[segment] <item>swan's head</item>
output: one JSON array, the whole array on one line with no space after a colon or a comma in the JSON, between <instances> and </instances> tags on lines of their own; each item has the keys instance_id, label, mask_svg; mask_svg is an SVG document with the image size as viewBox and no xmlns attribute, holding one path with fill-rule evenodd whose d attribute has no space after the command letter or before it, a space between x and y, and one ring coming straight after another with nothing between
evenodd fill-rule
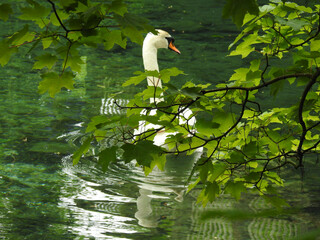
<instances>
[{"instance_id":1,"label":"swan's head","mask_svg":"<svg viewBox=\"0 0 320 240\"><path fill-rule=\"evenodd\" d=\"M174 42L174 38L167 32L163 30L157 29L155 30L159 33L156 35L155 35L152 33L148 33L144 41L144 44L147 43L154 45L154 47L158 49L161 48L167 48L179 54L180 54L180 51L175 47Z\"/></svg>"}]
</instances>

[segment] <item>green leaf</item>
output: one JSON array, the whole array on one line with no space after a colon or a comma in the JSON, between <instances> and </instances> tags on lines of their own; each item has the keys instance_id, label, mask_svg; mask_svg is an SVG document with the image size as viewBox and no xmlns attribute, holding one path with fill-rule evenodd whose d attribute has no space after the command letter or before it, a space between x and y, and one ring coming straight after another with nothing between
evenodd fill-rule
<instances>
[{"instance_id":1,"label":"green leaf","mask_svg":"<svg viewBox=\"0 0 320 240\"><path fill-rule=\"evenodd\" d=\"M46 54L36 57L36 58L38 61L34 63L33 69L41 69L45 67L48 67L46 68L51 69L54 65L58 59L57 57L49 53L46 53Z\"/></svg>"},{"instance_id":2,"label":"green leaf","mask_svg":"<svg viewBox=\"0 0 320 240\"><path fill-rule=\"evenodd\" d=\"M84 63L81 58L78 54L69 54L67 59L66 59L67 61L65 65L65 68L69 67L75 72L79 72L77 73L81 72L81 65Z\"/></svg>"},{"instance_id":3,"label":"green leaf","mask_svg":"<svg viewBox=\"0 0 320 240\"><path fill-rule=\"evenodd\" d=\"M78 164L79 160L80 160L81 156L87 153L90 147L90 144L94 137L92 136L91 136L87 138L82 144L79 149L75 152L74 153L72 157L73 159L73 165L74 165Z\"/></svg>"},{"instance_id":4,"label":"green leaf","mask_svg":"<svg viewBox=\"0 0 320 240\"><path fill-rule=\"evenodd\" d=\"M72 5L78 6L76 5L77 1L78 0L60 0L59 2L61 6L63 6L65 8L70 7L70 9Z\"/></svg>"},{"instance_id":5,"label":"green leaf","mask_svg":"<svg viewBox=\"0 0 320 240\"><path fill-rule=\"evenodd\" d=\"M31 47L26 54L30 54L36 47L40 42L42 40L39 38L35 41L34 42Z\"/></svg>"},{"instance_id":6,"label":"green leaf","mask_svg":"<svg viewBox=\"0 0 320 240\"><path fill-rule=\"evenodd\" d=\"M285 2L285 6L288 7L293 8L291 9L298 10L304 12L311 13L313 12L312 8L298 5L297 3L291 2Z\"/></svg>"},{"instance_id":7,"label":"green leaf","mask_svg":"<svg viewBox=\"0 0 320 240\"><path fill-rule=\"evenodd\" d=\"M3 21L7 21L9 17L9 15L13 13L13 11L10 5L8 4L1 4L0 7L0 19L5 20Z\"/></svg>"},{"instance_id":8,"label":"green leaf","mask_svg":"<svg viewBox=\"0 0 320 240\"><path fill-rule=\"evenodd\" d=\"M230 157L229 162L232 163L237 163L237 164L241 163L245 163L244 155L241 153L237 151L232 151L230 155ZM245 153L247 154L246 151Z\"/></svg>"},{"instance_id":9,"label":"green leaf","mask_svg":"<svg viewBox=\"0 0 320 240\"><path fill-rule=\"evenodd\" d=\"M293 28L294 31L297 31L304 27L304 26L309 25L309 22L305 21L307 20L299 19L291 19L293 20L288 20L286 24L287 25Z\"/></svg>"},{"instance_id":10,"label":"green leaf","mask_svg":"<svg viewBox=\"0 0 320 240\"><path fill-rule=\"evenodd\" d=\"M213 170L208 178L208 181L213 182L218 178L226 171L227 167L228 166L224 163L216 163L214 164L213 165Z\"/></svg>"},{"instance_id":11,"label":"green leaf","mask_svg":"<svg viewBox=\"0 0 320 240\"><path fill-rule=\"evenodd\" d=\"M29 33L29 27L30 26L26 25L22 29L11 36L8 41L11 45L20 45L24 43L25 42L32 41L34 38L34 34Z\"/></svg>"},{"instance_id":12,"label":"green leaf","mask_svg":"<svg viewBox=\"0 0 320 240\"><path fill-rule=\"evenodd\" d=\"M283 186L283 181L276 172L272 172L268 171L269 172L265 172L264 175L267 176L268 180L269 180L274 183L280 186Z\"/></svg>"},{"instance_id":13,"label":"green leaf","mask_svg":"<svg viewBox=\"0 0 320 240\"><path fill-rule=\"evenodd\" d=\"M1 41L0 44L0 64L3 66L7 64L10 59L11 55L16 52L17 52L17 48L10 48L9 44L7 42L3 41Z\"/></svg>"},{"instance_id":14,"label":"green leaf","mask_svg":"<svg viewBox=\"0 0 320 240\"><path fill-rule=\"evenodd\" d=\"M134 73L134 74L138 75L133 77L132 77L122 84L123 87L125 87L133 84L136 85L143 81L147 77L146 73L140 72L142 71L138 71Z\"/></svg>"},{"instance_id":15,"label":"green leaf","mask_svg":"<svg viewBox=\"0 0 320 240\"><path fill-rule=\"evenodd\" d=\"M171 77L173 76L177 76L181 74L184 74L184 72L175 67L171 67L173 68L164 69L160 71L160 76L161 80L165 83L168 83L169 82Z\"/></svg>"},{"instance_id":16,"label":"green leaf","mask_svg":"<svg viewBox=\"0 0 320 240\"><path fill-rule=\"evenodd\" d=\"M87 29L94 28L99 25L100 22L102 21L103 17L101 13L100 5L96 5L87 9L83 12L80 15L81 24L83 29ZM83 32L82 33L83 35Z\"/></svg>"},{"instance_id":17,"label":"green leaf","mask_svg":"<svg viewBox=\"0 0 320 240\"><path fill-rule=\"evenodd\" d=\"M128 26L122 29L123 34L127 36L132 42L137 43L141 45L143 41L144 37L143 39L142 33L135 28L136 27L130 26Z\"/></svg>"},{"instance_id":18,"label":"green leaf","mask_svg":"<svg viewBox=\"0 0 320 240\"><path fill-rule=\"evenodd\" d=\"M257 142L253 141L251 141L247 143L242 147L242 151L246 154L244 155L254 158L258 151Z\"/></svg>"},{"instance_id":19,"label":"green leaf","mask_svg":"<svg viewBox=\"0 0 320 240\"><path fill-rule=\"evenodd\" d=\"M143 100L145 100L157 98L161 97L161 95L163 91L162 89L158 87L148 86L147 89L146 89L142 92Z\"/></svg>"},{"instance_id":20,"label":"green leaf","mask_svg":"<svg viewBox=\"0 0 320 240\"><path fill-rule=\"evenodd\" d=\"M50 17L50 22L55 26L60 26L60 23L56 16L57 15L53 12ZM63 11L59 10L57 10L57 13L61 21L65 20L69 18L69 14ZM80 5L80 2L79 3Z\"/></svg>"},{"instance_id":21,"label":"green leaf","mask_svg":"<svg viewBox=\"0 0 320 240\"><path fill-rule=\"evenodd\" d=\"M50 47L50 46L53 41L53 39L51 38L42 38L42 43L43 49L45 49L49 47Z\"/></svg>"},{"instance_id":22,"label":"green leaf","mask_svg":"<svg viewBox=\"0 0 320 240\"><path fill-rule=\"evenodd\" d=\"M206 183L207 181L208 173L209 169L208 165L209 167L209 163L212 167L212 165L209 161L207 162L206 163L206 164L200 167L199 173L199 177L200 177L202 183Z\"/></svg>"},{"instance_id":23,"label":"green leaf","mask_svg":"<svg viewBox=\"0 0 320 240\"><path fill-rule=\"evenodd\" d=\"M86 132L90 132L95 130L100 127L97 127L102 124L106 123L110 121L110 118L108 116L104 115L97 115L99 116L94 116L91 120L87 127Z\"/></svg>"},{"instance_id":24,"label":"green leaf","mask_svg":"<svg viewBox=\"0 0 320 240\"><path fill-rule=\"evenodd\" d=\"M147 32L154 31L154 28L150 25L148 24L148 20L142 17L134 15L130 13L125 13L123 16L117 15L114 16L116 21L121 25L123 34L131 39L131 41L140 44L142 44L144 38L143 38L142 34L143 32Z\"/></svg>"},{"instance_id":25,"label":"green leaf","mask_svg":"<svg viewBox=\"0 0 320 240\"><path fill-rule=\"evenodd\" d=\"M256 1L254 0L240 0L242 1L236 0L227 0L227 2L224 7L223 12L223 17L225 18L232 17L233 22L239 27L243 26L242 25L245 14L248 12L253 15L258 15L259 13L259 9Z\"/></svg>"},{"instance_id":26,"label":"green leaf","mask_svg":"<svg viewBox=\"0 0 320 240\"><path fill-rule=\"evenodd\" d=\"M50 8L47 8L34 1L31 1L33 6L34 7L25 7L21 8L22 16L21 14L20 19L25 20L34 20L38 18L39 19L47 17L51 10Z\"/></svg>"},{"instance_id":27,"label":"green leaf","mask_svg":"<svg viewBox=\"0 0 320 240\"><path fill-rule=\"evenodd\" d=\"M245 38L244 38L242 43L241 43L237 46L236 50L232 51L228 56L241 55L243 59L244 58L246 57L256 49L251 45L258 43L258 35L256 30L255 32L251 34Z\"/></svg>"},{"instance_id":28,"label":"green leaf","mask_svg":"<svg viewBox=\"0 0 320 240\"><path fill-rule=\"evenodd\" d=\"M53 98L56 93L60 92L63 87L69 89L73 89L73 85L74 81L73 79L74 75L70 72L66 72L61 75L57 75L59 74L53 72L49 72L49 73L44 74L41 76L43 80L39 83L39 93L42 94L48 91L49 95Z\"/></svg>"},{"instance_id":29,"label":"green leaf","mask_svg":"<svg viewBox=\"0 0 320 240\"><path fill-rule=\"evenodd\" d=\"M258 166L258 162L252 161L251 161L247 163L248 166L252 168L257 168Z\"/></svg>"},{"instance_id":30,"label":"green leaf","mask_svg":"<svg viewBox=\"0 0 320 240\"><path fill-rule=\"evenodd\" d=\"M150 173L151 173L155 166L156 166L160 169L158 170L164 171L164 169L166 161L166 155L164 154L160 155L157 155L159 156L152 158L155 159L151 162L150 167L148 167L144 166L144 172L147 177Z\"/></svg>"},{"instance_id":31,"label":"green leaf","mask_svg":"<svg viewBox=\"0 0 320 240\"><path fill-rule=\"evenodd\" d=\"M104 40L104 45L106 50L109 50L113 48L114 44L117 44L123 48L126 48L127 43L127 39L122 36L122 32L119 30L114 30L112 31L108 31L104 32L103 36Z\"/></svg>"},{"instance_id":32,"label":"green leaf","mask_svg":"<svg viewBox=\"0 0 320 240\"><path fill-rule=\"evenodd\" d=\"M120 15L120 16L124 16L124 14L128 12L126 4L121 0L113 0L111 4L109 5L107 5L108 11L109 12L113 12Z\"/></svg>"},{"instance_id":33,"label":"green leaf","mask_svg":"<svg viewBox=\"0 0 320 240\"><path fill-rule=\"evenodd\" d=\"M311 49L310 56L311 56L316 60L312 61L312 65L318 66L317 65L320 60L319 52L320 50L320 40L316 40L314 39L310 41L310 51Z\"/></svg>"},{"instance_id":34,"label":"green leaf","mask_svg":"<svg viewBox=\"0 0 320 240\"><path fill-rule=\"evenodd\" d=\"M158 71L146 71L144 72L138 71L133 74L138 75L133 77L132 77L124 83L121 85L124 87L128 86L132 84L137 85L141 82L147 78L147 76L152 76L156 77L160 75L159 74Z\"/></svg>"},{"instance_id":35,"label":"green leaf","mask_svg":"<svg viewBox=\"0 0 320 240\"><path fill-rule=\"evenodd\" d=\"M145 166L150 168L151 164L152 161L158 157L159 157L162 152L161 148L153 144L153 141L152 141L144 140L146 141L141 141L135 144L131 144L127 143L120 147L124 150L123 157L126 163L127 163L133 160L136 160L139 165Z\"/></svg>"},{"instance_id":36,"label":"green leaf","mask_svg":"<svg viewBox=\"0 0 320 240\"><path fill-rule=\"evenodd\" d=\"M216 127L212 129L212 133L215 135L221 134L222 133L228 130L234 123L235 115L229 112L219 111L214 111L213 115L213 119L212 121L214 125L212 126L218 126L219 124L219 128Z\"/></svg>"},{"instance_id":37,"label":"green leaf","mask_svg":"<svg viewBox=\"0 0 320 240\"><path fill-rule=\"evenodd\" d=\"M261 59L256 59L250 62L250 70L253 72L259 71L260 66L261 62Z\"/></svg>"},{"instance_id":38,"label":"green leaf","mask_svg":"<svg viewBox=\"0 0 320 240\"><path fill-rule=\"evenodd\" d=\"M262 196L266 202L271 204L279 209L281 209L283 207L290 207L290 206L286 201L285 199L280 198L276 196L268 197L270 196L263 195Z\"/></svg>"},{"instance_id":39,"label":"green leaf","mask_svg":"<svg viewBox=\"0 0 320 240\"><path fill-rule=\"evenodd\" d=\"M205 189L205 194L206 194L209 201L212 202L213 202L218 194L219 194L220 190L219 185L215 182L207 182L207 185Z\"/></svg>"},{"instance_id":40,"label":"green leaf","mask_svg":"<svg viewBox=\"0 0 320 240\"><path fill-rule=\"evenodd\" d=\"M270 90L270 95L275 97L278 93L279 91L283 89L284 86L284 82L283 81L279 81L271 85Z\"/></svg>"},{"instance_id":41,"label":"green leaf","mask_svg":"<svg viewBox=\"0 0 320 240\"><path fill-rule=\"evenodd\" d=\"M199 92L203 89L200 87L184 87L186 88L182 88L181 91L182 94L189 97L193 99L195 99L199 97L200 97L204 96Z\"/></svg>"},{"instance_id":42,"label":"green leaf","mask_svg":"<svg viewBox=\"0 0 320 240\"><path fill-rule=\"evenodd\" d=\"M253 182L253 183L260 179L261 173L257 172L251 172L245 176L245 179L249 182Z\"/></svg>"},{"instance_id":43,"label":"green leaf","mask_svg":"<svg viewBox=\"0 0 320 240\"><path fill-rule=\"evenodd\" d=\"M101 165L103 171L107 171L108 167L110 163L116 161L116 153L118 148L117 146L113 146L105 149L99 153L99 162L98 160L99 165Z\"/></svg>"},{"instance_id":44,"label":"green leaf","mask_svg":"<svg viewBox=\"0 0 320 240\"><path fill-rule=\"evenodd\" d=\"M203 117L199 116L198 118L197 116L196 127L197 131L207 137L211 137L213 134L213 129L215 129L219 127L221 125L212 121L213 117L211 116Z\"/></svg>"},{"instance_id":45,"label":"green leaf","mask_svg":"<svg viewBox=\"0 0 320 240\"><path fill-rule=\"evenodd\" d=\"M242 192L246 192L246 187L244 186L244 182L231 182L229 181L226 187L225 191L230 194L237 200L239 200L241 198L241 194Z\"/></svg>"}]
</instances>

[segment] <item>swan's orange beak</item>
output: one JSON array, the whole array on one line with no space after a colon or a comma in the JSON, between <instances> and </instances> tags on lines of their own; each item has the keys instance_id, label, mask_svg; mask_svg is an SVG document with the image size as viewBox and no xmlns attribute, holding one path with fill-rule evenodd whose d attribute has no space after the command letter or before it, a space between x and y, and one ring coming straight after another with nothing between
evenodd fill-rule
<instances>
[{"instance_id":1,"label":"swan's orange beak","mask_svg":"<svg viewBox=\"0 0 320 240\"><path fill-rule=\"evenodd\" d=\"M181 54L179 50L175 47L172 41L170 41L168 48L174 51L179 54Z\"/></svg>"}]
</instances>

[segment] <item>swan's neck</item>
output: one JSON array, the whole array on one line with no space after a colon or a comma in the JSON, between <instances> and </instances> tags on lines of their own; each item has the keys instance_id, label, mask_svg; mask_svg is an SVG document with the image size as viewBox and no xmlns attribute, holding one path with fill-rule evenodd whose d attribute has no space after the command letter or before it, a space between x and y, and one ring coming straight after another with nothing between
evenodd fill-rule
<instances>
[{"instance_id":1,"label":"swan's neck","mask_svg":"<svg viewBox=\"0 0 320 240\"><path fill-rule=\"evenodd\" d=\"M143 44L143 48L142 53L143 57L144 69L148 71L159 71L159 68L157 58L157 49L154 45L151 39L147 37ZM158 78L151 76L147 76L148 86L151 86L162 87L161 80Z\"/></svg>"}]
</instances>

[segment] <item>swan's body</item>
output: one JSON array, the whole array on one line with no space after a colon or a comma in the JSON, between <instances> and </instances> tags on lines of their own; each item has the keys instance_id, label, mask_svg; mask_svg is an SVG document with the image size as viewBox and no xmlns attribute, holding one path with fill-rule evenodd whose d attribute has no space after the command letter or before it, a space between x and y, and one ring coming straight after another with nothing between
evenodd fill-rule
<instances>
[{"instance_id":1,"label":"swan's body","mask_svg":"<svg viewBox=\"0 0 320 240\"><path fill-rule=\"evenodd\" d=\"M143 45L142 52L144 68L147 71L159 71L157 56L157 50L161 48L169 49L179 54L181 52L173 45L174 39L170 34L165 31L161 30L157 30L158 34L148 33L144 40ZM185 109L179 116L179 123L184 125L188 119L188 125L193 126L195 123L195 117L191 117L193 112L189 109ZM177 133L169 133L165 131L160 131L154 138L154 143L159 146L164 145L166 137L169 135L174 135ZM141 134L146 131L150 129L156 129L161 127L160 125L150 124L146 124L145 121L140 121L139 128L135 132L135 134ZM148 76L147 79L148 86L152 86L162 88L161 79L152 76ZM163 98L150 98L151 103L163 101ZM149 115L156 115L156 109L150 111ZM147 110L143 110L140 114L147 114Z\"/></svg>"}]
</instances>

